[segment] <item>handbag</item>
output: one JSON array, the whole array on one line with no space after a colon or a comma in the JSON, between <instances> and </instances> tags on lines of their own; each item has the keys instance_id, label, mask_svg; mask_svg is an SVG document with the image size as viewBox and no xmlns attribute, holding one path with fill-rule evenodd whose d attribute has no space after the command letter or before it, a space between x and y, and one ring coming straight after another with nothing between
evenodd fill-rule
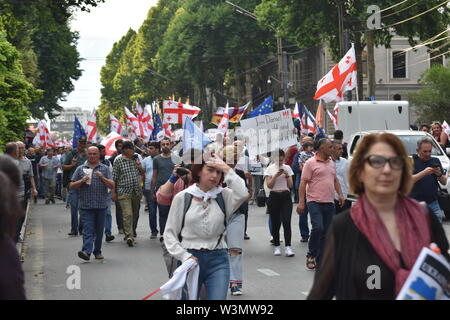
<instances>
[{"instance_id":1,"label":"handbag","mask_svg":"<svg viewBox=\"0 0 450 320\"><path fill-rule=\"evenodd\" d=\"M258 191L256 199L256 203L258 207L265 207L267 199L265 190L263 189L265 188L262 188Z\"/></svg>"}]
</instances>

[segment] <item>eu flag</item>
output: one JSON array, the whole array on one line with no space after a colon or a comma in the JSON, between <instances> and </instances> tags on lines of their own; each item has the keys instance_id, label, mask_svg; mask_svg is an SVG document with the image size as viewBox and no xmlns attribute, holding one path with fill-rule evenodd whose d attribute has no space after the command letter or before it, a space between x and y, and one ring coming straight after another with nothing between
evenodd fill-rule
<instances>
[{"instance_id":1,"label":"eu flag","mask_svg":"<svg viewBox=\"0 0 450 320\"><path fill-rule=\"evenodd\" d=\"M151 140L156 141L157 141L157 139L158 133L162 131L163 130L162 123L160 116L158 113L156 113L155 118L154 125L154 129L152 133Z\"/></svg>"},{"instance_id":2,"label":"eu flag","mask_svg":"<svg viewBox=\"0 0 450 320\"><path fill-rule=\"evenodd\" d=\"M73 148L77 148L78 144L78 137L83 136L87 137L84 129L76 116L75 115L74 123L74 127L73 144Z\"/></svg>"},{"instance_id":3,"label":"eu flag","mask_svg":"<svg viewBox=\"0 0 450 320\"><path fill-rule=\"evenodd\" d=\"M272 96L269 96L264 102L250 113L249 112L248 118L251 118L266 114L274 112L273 111L273 100Z\"/></svg>"}]
</instances>

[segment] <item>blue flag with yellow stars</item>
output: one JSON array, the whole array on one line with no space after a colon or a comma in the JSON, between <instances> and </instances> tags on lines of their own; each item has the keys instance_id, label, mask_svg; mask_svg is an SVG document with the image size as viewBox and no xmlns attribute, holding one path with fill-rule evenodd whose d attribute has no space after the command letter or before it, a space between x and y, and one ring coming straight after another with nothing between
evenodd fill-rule
<instances>
[{"instance_id":1,"label":"blue flag with yellow stars","mask_svg":"<svg viewBox=\"0 0 450 320\"><path fill-rule=\"evenodd\" d=\"M264 102L250 113L249 112L248 118L251 118L266 114L274 112L273 111L273 100L272 96L269 96Z\"/></svg>"},{"instance_id":2,"label":"blue flag with yellow stars","mask_svg":"<svg viewBox=\"0 0 450 320\"><path fill-rule=\"evenodd\" d=\"M86 137L86 134L84 129L76 116L75 115L74 123L74 127L73 144L73 148L77 148L78 144L78 140L80 136L82 136Z\"/></svg>"},{"instance_id":3,"label":"blue flag with yellow stars","mask_svg":"<svg viewBox=\"0 0 450 320\"><path fill-rule=\"evenodd\" d=\"M158 133L162 131L163 130L162 123L160 116L158 113L156 113L155 118L154 125L154 129L152 133L151 140L153 141L157 141L158 139Z\"/></svg>"}]
</instances>

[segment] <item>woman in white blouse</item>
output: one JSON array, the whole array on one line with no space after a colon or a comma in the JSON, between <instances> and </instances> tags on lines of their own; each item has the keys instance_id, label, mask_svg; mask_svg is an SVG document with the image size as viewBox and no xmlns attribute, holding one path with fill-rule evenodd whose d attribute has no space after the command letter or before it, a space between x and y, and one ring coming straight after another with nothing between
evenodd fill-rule
<instances>
[{"instance_id":1,"label":"woman in white blouse","mask_svg":"<svg viewBox=\"0 0 450 320\"><path fill-rule=\"evenodd\" d=\"M281 149L273 153L274 163L268 167L264 174L267 180L267 185L270 190L269 198L267 203L268 209L272 224L272 234L275 247L274 254L276 256L281 256L280 239L280 229L282 223L283 227L286 247L285 255L292 258L295 254L291 247L291 234L292 200L290 190L293 185L293 181L292 177L294 174L290 166L284 164L285 156L285 152Z\"/></svg>"},{"instance_id":2,"label":"woman in white blouse","mask_svg":"<svg viewBox=\"0 0 450 320\"><path fill-rule=\"evenodd\" d=\"M226 300L230 275L230 271L227 247L224 236L226 220L247 200L248 192L243 180L224 162L213 154L209 160L200 164L193 164L192 169L193 185L175 196L171 205L164 235L164 242L170 254L183 263L188 259L194 259L200 266L199 288L204 284L209 300ZM183 220L186 193L192 195L192 201ZM216 199L220 193L225 205L226 217ZM222 181L226 183L227 188L220 187Z\"/></svg>"}]
</instances>

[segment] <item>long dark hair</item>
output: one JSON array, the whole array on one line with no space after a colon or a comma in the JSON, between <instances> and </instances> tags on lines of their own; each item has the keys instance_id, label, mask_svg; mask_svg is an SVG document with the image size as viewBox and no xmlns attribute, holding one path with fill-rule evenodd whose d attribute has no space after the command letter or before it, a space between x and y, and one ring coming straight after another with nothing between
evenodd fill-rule
<instances>
[{"instance_id":1,"label":"long dark hair","mask_svg":"<svg viewBox=\"0 0 450 320\"><path fill-rule=\"evenodd\" d=\"M11 159L10 157L2 155L0 157L0 236L0 241L8 237L14 240L18 221L24 214L23 210L20 204L17 195L17 193L21 178L18 168Z\"/></svg>"}]
</instances>

